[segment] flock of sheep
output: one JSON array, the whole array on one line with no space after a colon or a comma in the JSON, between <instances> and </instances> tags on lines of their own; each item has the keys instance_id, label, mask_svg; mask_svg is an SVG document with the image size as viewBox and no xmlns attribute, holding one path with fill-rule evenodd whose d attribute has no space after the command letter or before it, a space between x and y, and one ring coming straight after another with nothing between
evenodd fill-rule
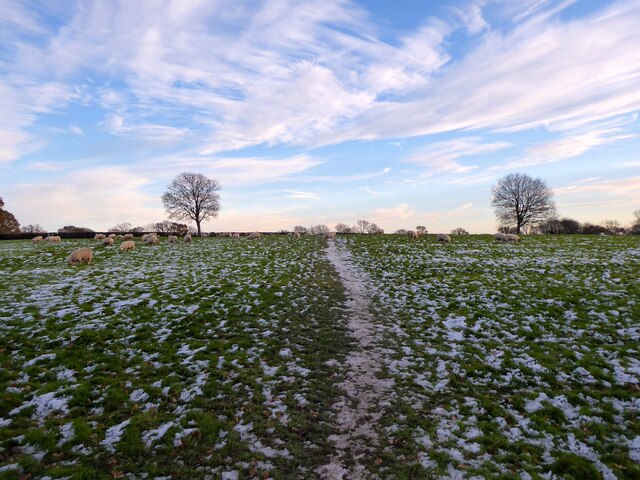
<instances>
[{"instance_id":1,"label":"flock of sheep","mask_svg":"<svg viewBox=\"0 0 640 480\"><path fill-rule=\"evenodd\" d=\"M124 235L112 233L108 235L102 234L96 234L94 239L101 241L101 245L108 247L113 245L116 240L123 241L120 245L120 251L126 251L135 249L135 244L133 234L129 233ZM93 250L88 247L82 247L73 251L70 255L67 260L69 264L86 263L91 263L93 256ZM519 242L520 238L514 234L497 233L493 236L495 241L512 242ZM150 244L155 244L159 243L158 236L156 233L149 233L142 235L141 239L141 243ZM37 236L32 239L33 242L47 241L50 242L61 242L61 236L48 236L44 238L41 236ZM440 232L436 237L437 241L447 243L451 243L451 236ZM417 240L424 234L419 231L408 231L407 235L410 240ZM259 239L261 236L260 232L253 232L248 235L248 239ZM323 239L332 239L336 237L336 232L326 232ZM171 234L168 238L168 243L177 243L178 237ZM183 241L187 243L193 242L190 232L184 236ZM229 233L221 235L233 238L240 238L240 233ZM296 232L292 236L297 239L301 238L300 233Z\"/></svg>"}]
</instances>

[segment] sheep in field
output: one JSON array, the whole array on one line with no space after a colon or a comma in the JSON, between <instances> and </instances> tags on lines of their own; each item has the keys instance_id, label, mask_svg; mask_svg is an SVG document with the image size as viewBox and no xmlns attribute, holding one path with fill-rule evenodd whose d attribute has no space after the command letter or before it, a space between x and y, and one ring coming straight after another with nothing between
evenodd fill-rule
<instances>
[{"instance_id":1,"label":"sheep in field","mask_svg":"<svg viewBox=\"0 0 640 480\"><path fill-rule=\"evenodd\" d=\"M498 232L494 236L494 241L506 241L505 236L506 238L506 235Z\"/></svg>"},{"instance_id":2,"label":"sheep in field","mask_svg":"<svg viewBox=\"0 0 640 480\"><path fill-rule=\"evenodd\" d=\"M32 239L33 242L38 242L43 241L43 237L41 236L37 236L33 238Z\"/></svg>"},{"instance_id":3,"label":"sheep in field","mask_svg":"<svg viewBox=\"0 0 640 480\"><path fill-rule=\"evenodd\" d=\"M103 234L95 234L94 239L98 240L102 240L103 239L107 237Z\"/></svg>"},{"instance_id":4,"label":"sheep in field","mask_svg":"<svg viewBox=\"0 0 640 480\"><path fill-rule=\"evenodd\" d=\"M129 240L122 242L122 244L120 246L120 250L122 251L133 250L135 247L135 242L131 240Z\"/></svg>"},{"instance_id":5,"label":"sheep in field","mask_svg":"<svg viewBox=\"0 0 640 480\"><path fill-rule=\"evenodd\" d=\"M234 234L230 234L231 238L240 238L240 234L238 233L232 233Z\"/></svg>"},{"instance_id":6,"label":"sheep in field","mask_svg":"<svg viewBox=\"0 0 640 480\"><path fill-rule=\"evenodd\" d=\"M334 239L336 236L336 232L326 232L324 235L324 239Z\"/></svg>"},{"instance_id":7,"label":"sheep in field","mask_svg":"<svg viewBox=\"0 0 640 480\"><path fill-rule=\"evenodd\" d=\"M168 237L168 243L175 243L177 240L177 236L174 236L172 235Z\"/></svg>"},{"instance_id":8,"label":"sheep in field","mask_svg":"<svg viewBox=\"0 0 640 480\"><path fill-rule=\"evenodd\" d=\"M504 241L511 242L518 242L520 241L520 237L514 234L505 234L504 237Z\"/></svg>"},{"instance_id":9,"label":"sheep in field","mask_svg":"<svg viewBox=\"0 0 640 480\"><path fill-rule=\"evenodd\" d=\"M157 244L158 242L158 238L156 234L154 233L146 236L146 237L143 241L143 243L150 244Z\"/></svg>"},{"instance_id":10,"label":"sheep in field","mask_svg":"<svg viewBox=\"0 0 640 480\"><path fill-rule=\"evenodd\" d=\"M59 242L61 241L61 237L59 236L48 236L43 240L51 242Z\"/></svg>"},{"instance_id":11,"label":"sheep in field","mask_svg":"<svg viewBox=\"0 0 640 480\"><path fill-rule=\"evenodd\" d=\"M129 240L133 239L133 235L132 233L128 233L123 236L123 237L125 240Z\"/></svg>"},{"instance_id":12,"label":"sheep in field","mask_svg":"<svg viewBox=\"0 0 640 480\"><path fill-rule=\"evenodd\" d=\"M117 235L113 238L116 240L123 240L124 238L124 236L120 234Z\"/></svg>"},{"instance_id":13,"label":"sheep in field","mask_svg":"<svg viewBox=\"0 0 640 480\"><path fill-rule=\"evenodd\" d=\"M255 231L257 232L253 232L247 237L250 239L260 239L261 237L261 236L260 232Z\"/></svg>"},{"instance_id":14,"label":"sheep in field","mask_svg":"<svg viewBox=\"0 0 640 480\"><path fill-rule=\"evenodd\" d=\"M185 242L189 243L192 242L192 238L190 233L189 233L184 236L184 242Z\"/></svg>"},{"instance_id":15,"label":"sheep in field","mask_svg":"<svg viewBox=\"0 0 640 480\"><path fill-rule=\"evenodd\" d=\"M116 234L114 233L109 234L107 237L110 238L115 238L116 236Z\"/></svg>"},{"instance_id":16,"label":"sheep in field","mask_svg":"<svg viewBox=\"0 0 640 480\"><path fill-rule=\"evenodd\" d=\"M451 239L449 235L443 233L439 233L437 236L437 240L442 242L449 243L451 242Z\"/></svg>"},{"instance_id":17,"label":"sheep in field","mask_svg":"<svg viewBox=\"0 0 640 480\"><path fill-rule=\"evenodd\" d=\"M407 232L407 237L411 240L416 240L420 238L420 234L419 233L415 231L410 230L408 231Z\"/></svg>"},{"instance_id":18,"label":"sheep in field","mask_svg":"<svg viewBox=\"0 0 640 480\"><path fill-rule=\"evenodd\" d=\"M301 236L299 232L295 232L294 235L293 235L295 239L300 239L301 237Z\"/></svg>"},{"instance_id":19,"label":"sheep in field","mask_svg":"<svg viewBox=\"0 0 640 480\"><path fill-rule=\"evenodd\" d=\"M101 243L104 246L108 247L113 245L114 241L114 239L109 237L104 239L103 239Z\"/></svg>"},{"instance_id":20,"label":"sheep in field","mask_svg":"<svg viewBox=\"0 0 640 480\"><path fill-rule=\"evenodd\" d=\"M93 257L93 253L91 249L87 247L83 247L73 251L68 258L68 264L85 263L91 263Z\"/></svg>"}]
</instances>

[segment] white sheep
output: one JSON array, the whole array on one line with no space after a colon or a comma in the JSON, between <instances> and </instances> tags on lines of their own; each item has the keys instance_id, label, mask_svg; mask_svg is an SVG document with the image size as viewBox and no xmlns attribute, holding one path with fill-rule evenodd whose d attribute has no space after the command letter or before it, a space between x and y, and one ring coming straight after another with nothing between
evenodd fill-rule
<instances>
[{"instance_id":1,"label":"white sheep","mask_svg":"<svg viewBox=\"0 0 640 480\"><path fill-rule=\"evenodd\" d=\"M294 235L293 235L295 239L300 239L301 237L301 236L299 232L295 232Z\"/></svg>"},{"instance_id":2,"label":"white sheep","mask_svg":"<svg viewBox=\"0 0 640 480\"><path fill-rule=\"evenodd\" d=\"M133 239L133 235L132 233L128 233L123 236L123 237L125 240L129 240Z\"/></svg>"},{"instance_id":3,"label":"white sheep","mask_svg":"<svg viewBox=\"0 0 640 480\"><path fill-rule=\"evenodd\" d=\"M120 246L120 250L122 251L133 250L135 247L135 242L131 240L129 240L122 242L122 244Z\"/></svg>"},{"instance_id":4,"label":"white sheep","mask_svg":"<svg viewBox=\"0 0 640 480\"><path fill-rule=\"evenodd\" d=\"M48 236L43 240L51 242L59 242L61 241L61 237L59 236Z\"/></svg>"},{"instance_id":5,"label":"white sheep","mask_svg":"<svg viewBox=\"0 0 640 480\"><path fill-rule=\"evenodd\" d=\"M68 264L85 263L91 263L93 257L93 253L91 249L87 247L83 247L77 249L72 252L68 258Z\"/></svg>"},{"instance_id":6,"label":"white sheep","mask_svg":"<svg viewBox=\"0 0 640 480\"><path fill-rule=\"evenodd\" d=\"M145 239L144 237L143 243L150 244L157 244L158 242L158 238L156 234L154 233L147 235Z\"/></svg>"},{"instance_id":7,"label":"white sheep","mask_svg":"<svg viewBox=\"0 0 640 480\"><path fill-rule=\"evenodd\" d=\"M110 237L106 237L108 238L103 239L101 243L103 245L107 247L110 246L112 246L114 242L114 239Z\"/></svg>"},{"instance_id":8,"label":"white sheep","mask_svg":"<svg viewBox=\"0 0 640 480\"><path fill-rule=\"evenodd\" d=\"M261 233L256 231L249 234L248 238L251 239L260 239L261 237Z\"/></svg>"},{"instance_id":9,"label":"white sheep","mask_svg":"<svg viewBox=\"0 0 640 480\"><path fill-rule=\"evenodd\" d=\"M114 237L115 240L123 240L124 238L125 237L121 234L119 234Z\"/></svg>"},{"instance_id":10,"label":"white sheep","mask_svg":"<svg viewBox=\"0 0 640 480\"><path fill-rule=\"evenodd\" d=\"M38 242L43 241L43 236L35 236L37 237L33 237L32 240L34 242Z\"/></svg>"},{"instance_id":11,"label":"white sheep","mask_svg":"<svg viewBox=\"0 0 640 480\"><path fill-rule=\"evenodd\" d=\"M240 234L236 232L236 233L231 234L229 235L233 238L240 238Z\"/></svg>"},{"instance_id":12,"label":"white sheep","mask_svg":"<svg viewBox=\"0 0 640 480\"><path fill-rule=\"evenodd\" d=\"M108 236L108 238L115 238L116 236L116 234L114 233L110 233Z\"/></svg>"},{"instance_id":13,"label":"white sheep","mask_svg":"<svg viewBox=\"0 0 640 480\"><path fill-rule=\"evenodd\" d=\"M324 239L334 239L336 236L336 232L325 232L324 237Z\"/></svg>"},{"instance_id":14,"label":"white sheep","mask_svg":"<svg viewBox=\"0 0 640 480\"><path fill-rule=\"evenodd\" d=\"M192 242L192 238L190 233L189 233L184 236L184 242L185 242L189 243Z\"/></svg>"},{"instance_id":15,"label":"white sheep","mask_svg":"<svg viewBox=\"0 0 640 480\"><path fill-rule=\"evenodd\" d=\"M446 243L450 243L451 241L451 239L449 235L443 233L439 233L437 236L437 241L445 242Z\"/></svg>"},{"instance_id":16,"label":"white sheep","mask_svg":"<svg viewBox=\"0 0 640 480\"><path fill-rule=\"evenodd\" d=\"M504 237L504 241L511 242L518 242L520 241L520 237L514 234L506 234Z\"/></svg>"},{"instance_id":17,"label":"white sheep","mask_svg":"<svg viewBox=\"0 0 640 480\"><path fill-rule=\"evenodd\" d=\"M407 232L407 237L411 240L416 240L420 238L420 234L419 233L415 231L410 230L408 231Z\"/></svg>"},{"instance_id":18,"label":"white sheep","mask_svg":"<svg viewBox=\"0 0 640 480\"><path fill-rule=\"evenodd\" d=\"M494 241L506 241L505 236L506 238L506 235L502 233L499 232L494 235Z\"/></svg>"},{"instance_id":19,"label":"white sheep","mask_svg":"<svg viewBox=\"0 0 640 480\"><path fill-rule=\"evenodd\" d=\"M102 240L103 239L107 237L103 234L95 234L94 239L98 240Z\"/></svg>"},{"instance_id":20,"label":"white sheep","mask_svg":"<svg viewBox=\"0 0 640 480\"><path fill-rule=\"evenodd\" d=\"M168 237L168 243L175 243L177 240L177 236L172 235Z\"/></svg>"}]
</instances>

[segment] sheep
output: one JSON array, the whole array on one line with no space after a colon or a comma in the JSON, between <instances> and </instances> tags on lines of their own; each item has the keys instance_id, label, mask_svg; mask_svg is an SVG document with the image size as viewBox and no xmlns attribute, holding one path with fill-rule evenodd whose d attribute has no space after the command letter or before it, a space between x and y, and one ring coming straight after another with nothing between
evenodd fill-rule
<instances>
[{"instance_id":1,"label":"sheep","mask_svg":"<svg viewBox=\"0 0 640 480\"><path fill-rule=\"evenodd\" d=\"M237 233L230 234L231 238L240 238L240 234L236 232Z\"/></svg>"},{"instance_id":2,"label":"sheep","mask_svg":"<svg viewBox=\"0 0 640 480\"><path fill-rule=\"evenodd\" d=\"M116 240L123 240L124 238L124 236L120 234L117 235L113 238Z\"/></svg>"},{"instance_id":3,"label":"sheep","mask_svg":"<svg viewBox=\"0 0 640 480\"><path fill-rule=\"evenodd\" d=\"M122 242L120 246L120 250L122 251L133 250L135 247L135 242L131 240L127 240L123 242Z\"/></svg>"},{"instance_id":4,"label":"sheep","mask_svg":"<svg viewBox=\"0 0 640 480\"><path fill-rule=\"evenodd\" d=\"M103 234L95 234L94 239L98 240L102 240L103 239L107 237Z\"/></svg>"},{"instance_id":5,"label":"sheep","mask_svg":"<svg viewBox=\"0 0 640 480\"><path fill-rule=\"evenodd\" d=\"M451 239L449 235L443 233L439 233L437 236L437 240L442 242L449 243L451 242Z\"/></svg>"},{"instance_id":6,"label":"sheep","mask_svg":"<svg viewBox=\"0 0 640 480\"><path fill-rule=\"evenodd\" d=\"M61 237L59 236L48 236L43 240L51 242L59 242L61 241Z\"/></svg>"},{"instance_id":7,"label":"sheep","mask_svg":"<svg viewBox=\"0 0 640 480\"><path fill-rule=\"evenodd\" d=\"M108 238L115 238L116 236L116 234L114 233L110 233L108 236Z\"/></svg>"},{"instance_id":8,"label":"sheep","mask_svg":"<svg viewBox=\"0 0 640 480\"><path fill-rule=\"evenodd\" d=\"M168 237L168 243L175 243L177 240L177 236L172 235Z\"/></svg>"},{"instance_id":9,"label":"sheep","mask_svg":"<svg viewBox=\"0 0 640 480\"><path fill-rule=\"evenodd\" d=\"M260 239L261 237L261 233L256 231L249 234L248 238L251 239Z\"/></svg>"},{"instance_id":10,"label":"sheep","mask_svg":"<svg viewBox=\"0 0 640 480\"><path fill-rule=\"evenodd\" d=\"M156 234L154 233L147 235L145 239L144 237L143 243L150 244L157 244L158 242L158 238Z\"/></svg>"},{"instance_id":11,"label":"sheep","mask_svg":"<svg viewBox=\"0 0 640 480\"><path fill-rule=\"evenodd\" d=\"M502 233L499 232L494 235L494 241L506 241L506 235Z\"/></svg>"},{"instance_id":12,"label":"sheep","mask_svg":"<svg viewBox=\"0 0 640 480\"><path fill-rule=\"evenodd\" d=\"M520 241L520 237L514 234L505 234L504 237L504 241L511 242L518 242Z\"/></svg>"},{"instance_id":13,"label":"sheep","mask_svg":"<svg viewBox=\"0 0 640 480\"><path fill-rule=\"evenodd\" d=\"M32 240L34 242L38 242L43 241L43 236L35 236L37 237L33 237Z\"/></svg>"},{"instance_id":14,"label":"sheep","mask_svg":"<svg viewBox=\"0 0 640 480\"><path fill-rule=\"evenodd\" d=\"M189 233L184 236L184 242L188 243L192 242L192 238L190 233Z\"/></svg>"},{"instance_id":15,"label":"sheep","mask_svg":"<svg viewBox=\"0 0 640 480\"><path fill-rule=\"evenodd\" d=\"M300 239L301 237L301 236L299 232L295 232L294 235L293 235L295 239Z\"/></svg>"},{"instance_id":16,"label":"sheep","mask_svg":"<svg viewBox=\"0 0 640 480\"><path fill-rule=\"evenodd\" d=\"M123 236L123 238L126 240L131 240L133 239L133 235L132 233L128 233Z\"/></svg>"},{"instance_id":17,"label":"sheep","mask_svg":"<svg viewBox=\"0 0 640 480\"><path fill-rule=\"evenodd\" d=\"M415 231L410 230L408 231L407 232L407 237L411 240L416 240L420 238L420 234L419 233Z\"/></svg>"},{"instance_id":18,"label":"sheep","mask_svg":"<svg viewBox=\"0 0 640 480\"><path fill-rule=\"evenodd\" d=\"M114 239L109 237L102 240L101 244L107 247L112 246L114 242Z\"/></svg>"},{"instance_id":19,"label":"sheep","mask_svg":"<svg viewBox=\"0 0 640 480\"><path fill-rule=\"evenodd\" d=\"M336 236L336 232L325 232L324 237L324 239L334 239Z\"/></svg>"},{"instance_id":20,"label":"sheep","mask_svg":"<svg viewBox=\"0 0 640 480\"><path fill-rule=\"evenodd\" d=\"M93 252L90 248L86 247L82 247L77 249L72 252L68 258L68 264L85 263L91 263L93 256Z\"/></svg>"}]
</instances>

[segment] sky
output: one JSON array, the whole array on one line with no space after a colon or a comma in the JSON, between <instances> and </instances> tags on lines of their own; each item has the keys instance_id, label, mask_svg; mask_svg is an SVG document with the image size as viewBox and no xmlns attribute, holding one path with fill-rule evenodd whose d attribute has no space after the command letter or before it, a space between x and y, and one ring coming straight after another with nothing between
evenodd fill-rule
<instances>
[{"instance_id":1,"label":"sky","mask_svg":"<svg viewBox=\"0 0 640 480\"><path fill-rule=\"evenodd\" d=\"M39 224L52 232L65 225L86 226L102 232L123 221L140 226L167 219L160 197L176 174L188 170L220 180L221 209L218 218L203 223L204 231L275 231L299 225L352 223L366 218L388 231L424 225L433 233L462 227L473 233L495 232L496 220L490 204L492 186L505 174L519 172L543 179L553 190L559 215L595 223L611 218L628 225L640 201L640 0L449 0L324 0L320 3L300 0L166 0L42 1L0 0L0 195L21 224Z\"/></svg>"}]
</instances>

